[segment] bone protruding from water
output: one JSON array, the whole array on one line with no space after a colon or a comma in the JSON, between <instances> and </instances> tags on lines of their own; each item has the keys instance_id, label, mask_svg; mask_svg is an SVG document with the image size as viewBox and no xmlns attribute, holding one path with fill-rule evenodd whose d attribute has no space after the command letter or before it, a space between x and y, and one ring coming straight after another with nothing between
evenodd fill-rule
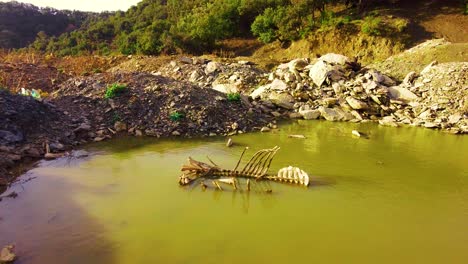
<instances>
[{"instance_id":1,"label":"bone protruding from water","mask_svg":"<svg viewBox=\"0 0 468 264\"><path fill-rule=\"evenodd\" d=\"M286 182L300 184L306 186L308 186L310 180L308 174L304 171L297 167L288 166L290 167L281 168L278 172L277 177L278 180Z\"/></svg>"},{"instance_id":2,"label":"bone protruding from water","mask_svg":"<svg viewBox=\"0 0 468 264\"><path fill-rule=\"evenodd\" d=\"M232 185L235 190L237 190L237 180L234 178L222 178L217 181L217 182L227 184Z\"/></svg>"}]
</instances>

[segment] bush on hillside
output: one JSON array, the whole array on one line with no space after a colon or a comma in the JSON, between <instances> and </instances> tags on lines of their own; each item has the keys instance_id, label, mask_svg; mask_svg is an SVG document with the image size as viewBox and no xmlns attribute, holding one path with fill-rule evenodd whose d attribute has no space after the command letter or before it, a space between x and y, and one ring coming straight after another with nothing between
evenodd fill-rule
<instances>
[{"instance_id":1,"label":"bush on hillside","mask_svg":"<svg viewBox=\"0 0 468 264\"><path fill-rule=\"evenodd\" d=\"M382 20L378 17L370 16L366 16L362 22L361 27L361 31L366 34L374 36L378 36L381 35L381 30Z\"/></svg>"}]
</instances>

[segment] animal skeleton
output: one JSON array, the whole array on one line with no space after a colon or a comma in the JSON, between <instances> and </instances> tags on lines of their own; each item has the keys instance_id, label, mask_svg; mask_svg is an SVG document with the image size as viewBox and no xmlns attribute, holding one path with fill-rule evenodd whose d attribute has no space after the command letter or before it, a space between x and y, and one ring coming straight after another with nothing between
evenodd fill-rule
<instances>
[{"instance_id":1,"label":"animal skeleton","mask_svg":"<svg viewBox=\"0 0 468 264\"><path fill-rule=\"evenodd\" d=\"M245 153L248 148L245 148L240 157L234 169L230 170L222 169L211 160L208 158L212 165L195 160L189 157L187 165L183 165L181 170L183 173L179 178L179 185L188 185L195 181L200 179L202 180L201 185L203 189L207 187L204 182L204 179L212 179L212 184L221 191L222 189L221 184L227 184L232 185L234 189L238 189L238 182L237 178L247 178L247 190L250 190L250 179L261 180L267 180L297 184L305 186L309 186L309 178L308 174L299 168L290 166L280 169L276 175L267 174L273 159L279 149L277 146L271 149L266 149L260 150L254 154L241 171L237 170Z\"/></svg>"}]
</instances>

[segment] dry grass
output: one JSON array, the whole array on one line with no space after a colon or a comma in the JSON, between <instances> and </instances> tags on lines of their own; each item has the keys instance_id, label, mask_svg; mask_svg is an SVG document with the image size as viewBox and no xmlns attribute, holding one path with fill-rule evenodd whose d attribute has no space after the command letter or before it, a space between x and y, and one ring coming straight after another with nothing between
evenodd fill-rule
<instances>
[{"instance_id":1,"label":"dry grass","mask_svg":"<svg viewBox=\"0 0 468 264\"><path fill-rule=\"evenodd\" d=\"M51 92L61 83L71 77L80 76L103 72L127 59L125 56L113 57L94 56L58 57L52 54L43 54L27 51L18 51L12 52L0 51L0 58L2 62L0 65L0 86L16 92L21 88L33 89Z\"/></svg>"},{"instance_id":2,"label":"dry grass","mask_svg":"<svg viewBox=\"0 0 468 264\"><path fill-rule=\"evenodd\" d=\"M2 50L0 52L0 58L4 63L17 64L31 64L39 66L45 66L57 68L60 71L73 76L85 75L98 72L103 72L127 59L125 56L113 56L109 57L88 55L82 56L76 56L58 57L53 54L43 54L30 51L21 51L9 52Z\"/></svg>"}]
</instances>

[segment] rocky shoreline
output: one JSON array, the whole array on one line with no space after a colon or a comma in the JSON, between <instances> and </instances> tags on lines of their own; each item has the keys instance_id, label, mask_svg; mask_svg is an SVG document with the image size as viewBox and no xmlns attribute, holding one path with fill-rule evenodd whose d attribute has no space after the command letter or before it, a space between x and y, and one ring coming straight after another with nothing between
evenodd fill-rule
<instances>
[{"instance_id":1,"label":"rocky shoreline","mask_svg":"<svg viewBox=\"0 0 468 264\"><path fill-rule=\"evenodd\" d=\"M374 69L363 67L351 59L338 54L327 54L316 59L297 59L280 65L270 73L257 68L247 61L217 62L201 58L181 58L168 64L153 72L124 72L117 69L84 77L72 78L60 84L50 97L37 100L27 96L14 95L0 89L0 189L8 185L20 171L14 169L22 164L43 158L55 158L82 144L102 141L120 134L157 137L192 137L225 136L255 131L267 131L275 126L278 119L325 119L330 121L375 122L387 126L410 125L442 130L455 134L468 134L468 62L432 63L419 73L410 72L404 80L395 80ZM122 92L109 98L106 94L111 84L123 86Z\"/></svg>"}]
</instances>

